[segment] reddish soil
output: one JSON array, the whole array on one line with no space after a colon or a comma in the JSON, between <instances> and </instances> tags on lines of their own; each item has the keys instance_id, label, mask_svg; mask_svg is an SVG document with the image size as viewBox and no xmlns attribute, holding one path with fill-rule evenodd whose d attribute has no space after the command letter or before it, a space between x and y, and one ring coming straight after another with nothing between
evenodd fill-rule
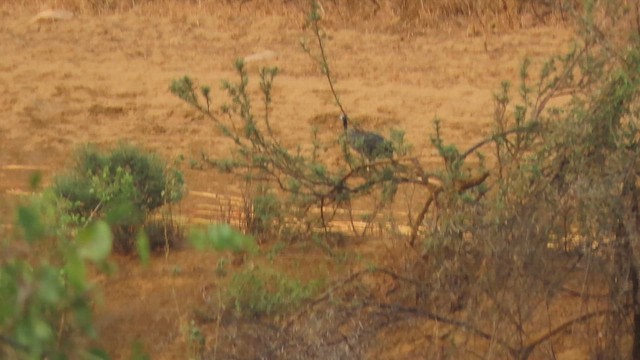
<instances>
[{"instance_id":1,"label":"reddish soil","mask_svg":"<svg viewBox=\"0 0 640 360\"><path fill-rule=\"evenodd\" d=\"M181 166L192 194L177 208L179 213L201 221L214 220L205 210L210 199L197 193L239 194L239 186L210 170L204 171L189 169L189 159L199 159L202 152L212 155L225 154L227 145L209 122L167 91L171 80L187 74L213 87L217 105L225 98L217 86L222 79L235 79L233 59L271 51L277 56L248 63L252 94L258 94L258 66L277 65L282 71L275 83L272 125L288 146L309 144L312 126L317 126L324 140L338 139L340 126L327 83L311 59L300 49L299 40L312 34L303 29L302 16L288 14L261 18L246 7L240 17L227 8L216 15L185 11L146 15L134 11L111 15L76 14L72 19L30 21L37 12L31 8L3 7L0 11L0 201L10 201L27 189L28 174L36 168L44 172L46 184L53 174L65 168L75 147L90 141L106 147L124 139L154 151L171 160L183 155L186 160ZM327 49L341 99L349 112L365 126L387 134L391 127L403 129L423 163L436 158L429 141L434 116L442 119L444 137L464 149L491 133L493 104L492 96L503 79L516 83L522 59L527 56L535 63L570 46L572 30L561 26L537 26L478 36L464 24L448 26L444 29L415 31L369 31L353 24L328 29ZM187 347L183 330L208 289L216 283L214 271L220 255L183 249L155 257L149 268L142 268L135 259L114 256L120 270L113 277L96 280L103 285L104 303L97 308L97 325L114 359L124 358L130 350L132 340L139 339L154 359L185 359ZM279 264L282 268L314 255L294 252ZM317 250L317 259L299 269L302 274L325 260Z\"/></svg>"}]
</instances>

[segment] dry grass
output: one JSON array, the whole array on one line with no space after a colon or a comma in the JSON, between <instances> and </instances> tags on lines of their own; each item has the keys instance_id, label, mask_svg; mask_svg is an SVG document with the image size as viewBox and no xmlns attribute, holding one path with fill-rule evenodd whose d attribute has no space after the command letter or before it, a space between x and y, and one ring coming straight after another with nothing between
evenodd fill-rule
<instances>
[{"instance_id":1,"label":"dry grass","mask_svg":"<svg viewBox=\"0 0 640 360\"><path fill-rule=\"evenodd\" d=\"M409 28L414 29L439 27L471 22L485 31L515 28L542 23L565 21L571 17L571 13L580 6L581 0L388 0L321 0L320 3L325 21L331 26L352 25L386 29ZM77 14L103 15L133 11L144 15L185 15L192 14L212 16L256 18L273 15L295 17L301 24L307 11L309 0L23 0L4 6L39 11L52 8L69 10Z\"/></svg>"}]
</instances>

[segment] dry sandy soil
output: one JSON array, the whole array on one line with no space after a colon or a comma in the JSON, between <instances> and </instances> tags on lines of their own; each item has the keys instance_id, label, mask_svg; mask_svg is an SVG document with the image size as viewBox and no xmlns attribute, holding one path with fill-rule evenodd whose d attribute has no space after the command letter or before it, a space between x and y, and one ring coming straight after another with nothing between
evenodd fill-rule
<instances>
[{"instance_id":1,"label":"dry sandy soil","mask_svg":"<svg viewBox=\"0 0 640 360\"><path fill-rule=\"evenodd\" d=\"M44 170L45 180L68 164L74 147L90 141L106 147L124 139L174 159L181 155L188 159L196 159L203 152L213 155L225 153L225 145L212 125L167 91L171 80L189 74L203 83L212 83L216 100L224 97L217 86L222 79L234 79L233 59L269 51L277 56L249 63L253 93L258 93L258 67L273 64L283 70L275 82L273 122L277 132L290 146L309 143L311 126L316 126L326 139L338 138L341 124L317 119L338 115L326 82L311 59L300 49L299 40L312 35L303 29L303 16L290 14L259 17L250 8L221 10L219 14L200 14L194 10L151 15L133 11L109 15L77 14L69 19L31 21L40 9L0 6L0 200L9 199L27 188L27 177L32 169ZM569 47L572 33L566 26L537 26L477 36L469 32L466 24L454 24L437 30L405 31L381 31L346 23L328 29L328 52L343 103L354 118L362 119L364 125L386 134L392 126L403 129L423 161L435 158L429 143L433 117L441 118L445 137L464 149L492 132L492 95L503 79L516 83L521 61L527 55L534 63ZM121 269L113 278L99 280L104 286L104 303L98 311L98 326L104 338L104 343L116 359L126 356L132 339L140 338L154 359L184 359L186 348L182 328L194 304L200 300L204 288L210 284L217 256L182 250L171 253L167 259L159 255L149 269L141 269L133 259L115 257ZM227 181L211 171L194 171L184 164L185 177L190 191L231 194ZM197 207L208 199L191 194L180 210L189 216L202 216Z\"/></svg>"}]
</instances>

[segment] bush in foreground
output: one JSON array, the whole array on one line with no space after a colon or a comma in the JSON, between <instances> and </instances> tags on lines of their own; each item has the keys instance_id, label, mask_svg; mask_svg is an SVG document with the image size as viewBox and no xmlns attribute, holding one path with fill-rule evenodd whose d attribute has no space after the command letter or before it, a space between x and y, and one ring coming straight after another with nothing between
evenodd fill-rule
<instances>
[{"instance_id":1,"label":"bush in foreground","mask_svg":"<svg viewBox=\"0 0 640 360\"><path fill-rule=\"evenodd\" d=\"M104 270L110 269L106 260L112 249L112 235L108 225L102 221L96 221L81 229L73 237L59 215L59 203L51 191L36 196L27 203L18 207L16 211L15 231L0 238L0 359L63 359L67 358L96 359L108 358L103 351L92 346L96 336L92 318L92 304L95 288L87 279L88 264Z\"/></svg>"},{"instance_id":2,"label":"bush in foreground","mask_svg":"<svg viewBox=\"0 0 640 360\"><path fill-rule=\"evenodd\" d=\"M180 172L169 168L161 158L129 144L121 144L111 151L103 152L90 145L80 148L76 154L75 167L68 173L56 178L53 189L58 196L69 201L69 213L74 221L79 224L85 224L95 217L102 218L109 214L109 222L116 238L116 247L121 250L128 251L132 249L134 235L142 228L151 212L165 204L173 203L181 199L184 194L184 181Z\"/></svg>"}]
</instances>

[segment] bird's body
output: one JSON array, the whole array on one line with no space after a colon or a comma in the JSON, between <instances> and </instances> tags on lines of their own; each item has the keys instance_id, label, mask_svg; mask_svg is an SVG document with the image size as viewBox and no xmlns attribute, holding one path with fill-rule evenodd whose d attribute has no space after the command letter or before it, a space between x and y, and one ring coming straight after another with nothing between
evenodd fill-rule
<instances>
[{"instance_id":1,"label":"bird's body","mask_svg":"<svg viewBox=\"0 0 640 360\"><path fill-rule=\"evenodd\" d=\"M378 158L391 158L393 155L393 145L383 137L376 133L367 131L353 127L349 127L347 115L343 113L340 117L343 123L346 139L352 148L370 161L372 161Z\"/></svg>"}]
</instances>

